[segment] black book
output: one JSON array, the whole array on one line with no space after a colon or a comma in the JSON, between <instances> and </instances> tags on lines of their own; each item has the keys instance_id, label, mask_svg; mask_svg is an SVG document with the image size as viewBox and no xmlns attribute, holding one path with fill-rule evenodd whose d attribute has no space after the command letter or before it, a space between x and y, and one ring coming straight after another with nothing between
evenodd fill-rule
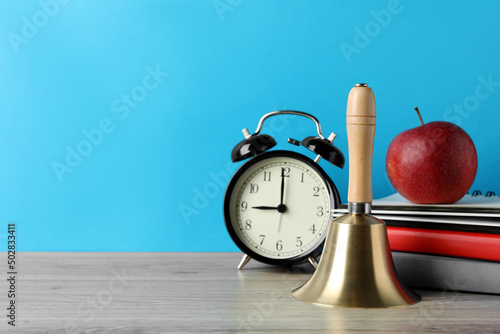
<instances>
[{"instance_id":1,"label":"black book","mask_svg":"<svg viewBox=\"0 0 500 334\"><path fill-rule=\"evenodd\" d=\"M410 287L417 288L480 293L500 294L500 262L452 257L401 252L392 252L394 262L397 273L400 280Z\"/></svg>"}]
</instances>

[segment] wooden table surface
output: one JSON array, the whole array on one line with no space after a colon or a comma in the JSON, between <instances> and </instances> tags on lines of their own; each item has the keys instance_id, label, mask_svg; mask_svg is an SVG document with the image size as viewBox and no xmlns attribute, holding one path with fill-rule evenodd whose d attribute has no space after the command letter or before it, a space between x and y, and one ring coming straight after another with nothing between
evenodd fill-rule
<instances>
[{"instance_id":1,"label":"wooden table surface","mask_svg":"<svg viewBox=\"0 0 500 334\"><path fill-rule=\"evenodd\" d=\"M423 298L421 302L412 306L384 309L362 309L324 308L297 301L289 293L308 279L313 271L309 266L290 268L277 268L251 261L241 272L236 269L241 253L18 253L18 268L16 322L16 332L7 323L6 279L2 279L1 291L2 321L0 332L37 333L244 333L264 332L289 333L295 332L314 333L328 332L333 333L364 332L403 333L421 332L434 333L500 333L500 296L440 291L417 290Z\"/></svg>"}]
</instances>

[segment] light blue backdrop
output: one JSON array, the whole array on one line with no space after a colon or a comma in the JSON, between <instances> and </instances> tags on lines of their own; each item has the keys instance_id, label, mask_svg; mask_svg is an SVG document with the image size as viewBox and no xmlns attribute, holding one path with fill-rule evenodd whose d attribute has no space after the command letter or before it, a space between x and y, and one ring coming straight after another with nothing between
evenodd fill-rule
<instances>
[{"instance_id":1,"label":"light blue backdrop","mask_svg":"<svg viewBox=\"0 0 500 334\"><path fill-rule=\"evenodd\" d=\"M377 99L378 119L374 157L374 197L381 197L394 192L385 173L385 153L393 136L420 123L412 108L419 106L425 121L446 120L460 124L475 141L479 157L479 170L473 189L500 191L500 182L497 172L500 161L500 60L500 1L320 1L212 0L116 1L50 0L30 1L5 0L0 2L0 241L5 245L7 222L17 221L19 248L28 251L236 251L225 229L222 214L222 200L228 177L238 167L230 162L231 148L242 139L241 129L247 127L253 132L262 114L279 109L299 109L317 115L326 133L337 132L336 144L346 155L345 110L348 91L356 82L368 82ZM268 122L263 132L274 135L282 148L288 149L287 136L299 139L315 134L313 125L307 119L284 117ZM345 200L349 173L322 162ZM308 154L302 147L295 150Z\"/></svg>"}]
</instances>

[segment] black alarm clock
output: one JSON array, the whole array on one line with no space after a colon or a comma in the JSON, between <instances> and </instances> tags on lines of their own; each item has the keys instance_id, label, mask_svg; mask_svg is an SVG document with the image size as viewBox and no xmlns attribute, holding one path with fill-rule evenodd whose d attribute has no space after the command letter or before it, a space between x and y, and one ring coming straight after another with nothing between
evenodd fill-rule
<instances>
[{"instance_id":1,"label":"black alarm clock","mask_svg":"<svg viewBox=\"0 0 500 334\"><path fill-rule=\"evenodd\" d=\"M260 120L256 131L251 135L246 128L242 130L246 138L235 146L231 155L232 162L236 162L251 158L238 169L230 181L225 194L223 207L225 223L229 235L244 255L238 267L241 270L251 258L267 264L278 265L287 265L298 264L309 261L313 266L317 265L317 258L321 253L331 217L331 210L340 206L340 197L337 189L332 180L318 164L321 157L340 168L344 167L344 157L341 151L332 144L335 137L334 132L327 139L322 135L320 123L315 117L305 112L289 110L280 110L265 114ZM318 136L307 137L301 141L289 139L290 143L304 146L318 155L314 160L297 152L281 150L268 151L276 145L276 141L269 135L260 134L264 121L270 116L289 114L306 117L315 122Z\"/></svg>"}]
</instances>

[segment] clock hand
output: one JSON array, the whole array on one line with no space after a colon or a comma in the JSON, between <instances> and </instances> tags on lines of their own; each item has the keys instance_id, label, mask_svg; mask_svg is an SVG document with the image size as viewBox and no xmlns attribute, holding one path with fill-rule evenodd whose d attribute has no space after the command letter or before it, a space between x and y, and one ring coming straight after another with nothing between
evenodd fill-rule
<instances>
[{"instance_id":1,"label":"clock hand","mask_svg":"<svg viewBox=\"0 0 500 334\"><path fill-rule=\"evenodd\" d=\"M280 205L283 205L284 195L284 180L285 178L284 173L285 169L283 168L282 167L281 178L281 186L280 201Z\"/></svg>"},{"instance_id":2,"label":"clock hand","mask_svg":"<svg viewBox=\"0 0 500 334\"><path fill-rule=\"evenodd\" d=\"M276 210L281 213L279 214L286 212L287 210L287 209L286 205L282 204L281 204L276 207L268 206L258 206L252 207L253 209L266 210Z\"/></svg>"},{"instance_id":3,"label":"clock hand","mask_svg":"<svg viewBox=\"0 0 500 334\"><path fill-rule=\"evenodd\" d=\"M282 213L286 211L286 207L283 203L284 199L284 184L285 178L284 174L285 170L283 167L281 170L281 183L280 200L280 204L277 209L280 213L279 215L279 219L277 227L277 232L279 232L282 219Z\"/></svg>"},{"instance_id":4,"label":"clock hand","mask_svg":"<svg viewBox=\"0 0 500 334\"><path fill-rule=\"evenodd\" d=\"M278 207L264 206L256 206L251 208L254 208L252 209L267 210L278 210Z\"/></svg>"},{"instance_id":5,"label":"clock hand","mask_svg":"<svg viewBox=\"0 0 500 334\"><path fill-rule=\"evenodd\" d=\"M279 219L277 227L277 232L279 232L282 218L282 212L280 212L279 217Z\"/></svg>"}]
</instances>

